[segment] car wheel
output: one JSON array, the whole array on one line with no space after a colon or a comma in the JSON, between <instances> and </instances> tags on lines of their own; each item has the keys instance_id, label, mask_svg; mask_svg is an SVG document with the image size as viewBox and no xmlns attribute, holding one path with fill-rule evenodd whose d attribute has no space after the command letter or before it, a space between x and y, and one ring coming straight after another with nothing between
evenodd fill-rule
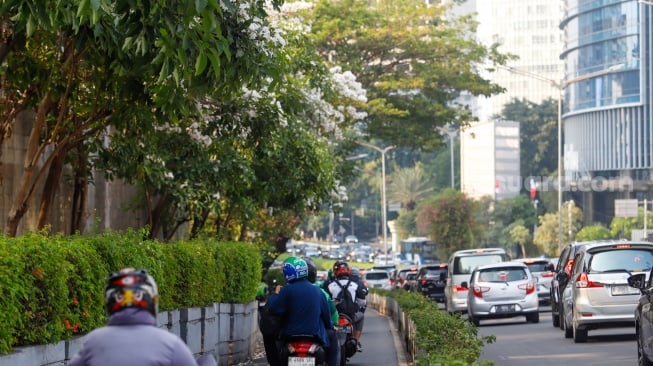
<instances>
[{"instance_id":1,"label":"car wheel","mask_svg":"<svg viewBox=\"0 0 653 366\"><path fill-rule=\"evenodd\" d=\"M566 322L564 315L561 315L561 320L560 318L561 326L562 330L564 331L564 335L566 339L572 338L573 334L573 332Z\"/></svg>"},{"instance_id":2,"label":"car wheel","mask_svg":"<svg viewBox=\"0 0 653 366\"><path fill-rule=\"evenodd\" d=\"M480 325L480 321L479 318L475 317L470 313L468 313L468 320L473 324L478 327Z\"/></svg>"},{"instance_id":3,"label":"car wheel","mask_svg":"<svg viewBox=\"0 0 653 366\"><path fill-rule=\"evenodd\" d=\"M643 351L643 349L641 337L640 333L638 331L637 338L637 344L638 364L640 366L653 366L653 362L650 361L646 356Z\"/></svg>"},{"instance_id":4,"label":"car wheel","mask_svg":"<svg viewBox=\"0 0 653 366\"><path fill-rule=\"evenodd\" d=\"M587 342L587 338L588 330L579 328L574 324L572 326L573 335L573 339L575 343L583 343Z\"/></svg>"},{"instance_id":5,"label":"car wheel","mask_svg":"<svg viewBox=\"0 0 653 366\"><path fill-rule=\"evenodd\" d=\"M527 314L526 317L526 321L528 322L535 323L539 323L539 312L534 312L536 313Z\"/></svg>"}]
</instances>

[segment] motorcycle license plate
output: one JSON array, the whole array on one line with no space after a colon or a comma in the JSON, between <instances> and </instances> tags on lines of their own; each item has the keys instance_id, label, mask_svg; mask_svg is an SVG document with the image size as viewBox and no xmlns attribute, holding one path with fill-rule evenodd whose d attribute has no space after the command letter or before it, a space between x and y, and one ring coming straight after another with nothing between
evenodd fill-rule
<instances>
[{"instance_id":1,"label":"motorcycle license plate","mask_svg":"<svg viewBox=\"0 0 653 366\"><path fill-rule=\"evenodd\" d=\"M313 357L289 357L288 360L288 366L315 366L315 358Z\"/></svg>"}]
</instances>

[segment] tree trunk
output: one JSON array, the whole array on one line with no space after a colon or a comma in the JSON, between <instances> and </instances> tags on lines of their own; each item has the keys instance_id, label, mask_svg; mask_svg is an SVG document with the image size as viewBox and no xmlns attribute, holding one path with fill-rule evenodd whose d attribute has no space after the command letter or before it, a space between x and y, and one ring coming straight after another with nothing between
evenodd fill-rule
<instances>
[{"instance_id":1,"label":"tree trunk","mask_svg":"<svg viewBox=\"0 0 653 366\"><path fill-rule=\"evenodd\" d=\"M201 215L195 217L190 231L190 239L196 239L199 234L205 225L209 214L209 210L207 209L203 209L201 213Z\"/></svg>"},{"instance_id":2,"label":"tree trunk","mask_svg":"<svg viewBox=\"0 0 653 366\"><path fill-rule=\"evenodd\" d=\"M40 173L35 179L34 177L41 152L39 148L41 133L46 123L46 116L52 105L52 99L48 91L40 101L31 132L25 157L22 177L15 193L13 202L8 214L5 234L10 237L16 237L18 226L28 208L28 203L34 191L34 187L40 179ZM46 169L47 165L50 160L48 158L42 169Z\"/></svg>"},{"instance_id":3,"label":"tree trunk","mask_svg":"<svg viewBox=\"0 0 653 366\"><path fill-rule=\"evenodd\" d=\"M48 176L45 182L41 199L38 215L37 228L42 229L50 223L50 217L53 203L55 198L62 173L64 164L65 153L62 152L55 157L50 165Z\"/></svg>"},{"instance_id":4,"label":"tree trunk","mask_svg":"<svg viewBox=\"0 0 653 366\"><path fill-rule=\"evenodd\" d=\"M161 223L161 219L162 215L165 211L165 209L168 204L168 194L164 192L159 199L154 209L150 211L150 219L148 220L150 223L150 239L156 238L157 234L160 229Z\"/></svg>"},{"instance_id":5,"label":"tree trunk","mask_svg":"<svg viewBox=\"0 0 653 366\"><path fill-rule=\"evenodd\" d=\"M85 210L87 201L88 187L86 163L86 159L87 155L80 152L78 159L77 169L75 169L74 189L73 192L71 212L71 222L70 233L82 233L85 216Z\"/></svg>"}]
</instances>

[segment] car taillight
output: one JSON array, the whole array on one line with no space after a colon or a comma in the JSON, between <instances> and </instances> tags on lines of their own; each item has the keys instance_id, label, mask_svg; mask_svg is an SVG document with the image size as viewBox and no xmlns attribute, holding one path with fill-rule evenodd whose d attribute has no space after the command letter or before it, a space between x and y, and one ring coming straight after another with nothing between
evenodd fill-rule
<instances>
[{"instance_id":1,"label":"car taillight","mask_svg":"<svg viewBox=\"0 0 653 366\"><path fill-rule=\"evenodd\" d=\"M469 290L467 287L463 287L459 285L455 285L457 286L453 286L453 292L465 292Z\"/></svg>"},{"instance_id":2,"label":"car taillight","mask_svg":"<svg viewBox=\"0 0 653 366\"><path fill-rule=\"evenodd\" d=\"M545 272L541 274L541 277L553 277L554 275L554 273L552 272Z\"/></svg>"},{"instance_id":3,"label":"car taillight","mask_svg":"<svg viewBox=\"0 0 653 366\"><path fill-rule=\"evenodd\" d=\"M578 288L598 288L603 287L603 283L594 282L590 281L586 273L583 272L578 275L575 282L575 287Z\"/></svg>"},{"instance_id":4,"label":"car taillight","mask_svg":"<svg viewBox=\"0 0 653 366\"><path fill-rule=\"evenodd\" d=\"M476 297L481 298L483 297L483 293L489 291L490 289L489 287L485 287L477 285L474 285L473 288L473 295Z\"/></svg>"},{"instance_id":5,"label":"car taillight","mask_svg":"<svg viewBox=\"0 0 653 366\"><path fill-rule=\"evenodd\" d=\"M574 259L569 259L565 267L565 271L569 277L570 275L571 277L571 271L574 263Z\"/></svg>"},{"instance_id":6,"label":"car taillight","mask_svg":"<svg viewBox=\"0 0 653 366\"><path fill-rule=\"evenodd\" d=\"M534 281L529 280L527 283L520 284L519 283L518 288L526 291L526 294L530 294L534 292L535 290L535 285Z\"/></svg>"}]
</instances>

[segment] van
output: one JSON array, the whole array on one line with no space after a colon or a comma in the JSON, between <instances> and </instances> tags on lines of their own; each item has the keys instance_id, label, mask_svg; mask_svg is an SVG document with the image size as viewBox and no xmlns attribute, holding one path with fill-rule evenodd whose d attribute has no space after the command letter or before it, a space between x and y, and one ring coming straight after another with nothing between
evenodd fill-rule
<instances>
[{"instance_id":1,"label":"van","mask_svg":"<svg viewBox=\"0 0 653 366\"><path fill-rule=\"evenodd\" d=\"M510 260L509 256L503 248L479 248L475 249L460 250L453 253L448 262L448 276L446 282L444 293L445 297L445 307L447 312L451 314L456 313L467 313L467 297L471 273L477 266L482 265L501 262Z\"/></svg>"}]
</instances>

